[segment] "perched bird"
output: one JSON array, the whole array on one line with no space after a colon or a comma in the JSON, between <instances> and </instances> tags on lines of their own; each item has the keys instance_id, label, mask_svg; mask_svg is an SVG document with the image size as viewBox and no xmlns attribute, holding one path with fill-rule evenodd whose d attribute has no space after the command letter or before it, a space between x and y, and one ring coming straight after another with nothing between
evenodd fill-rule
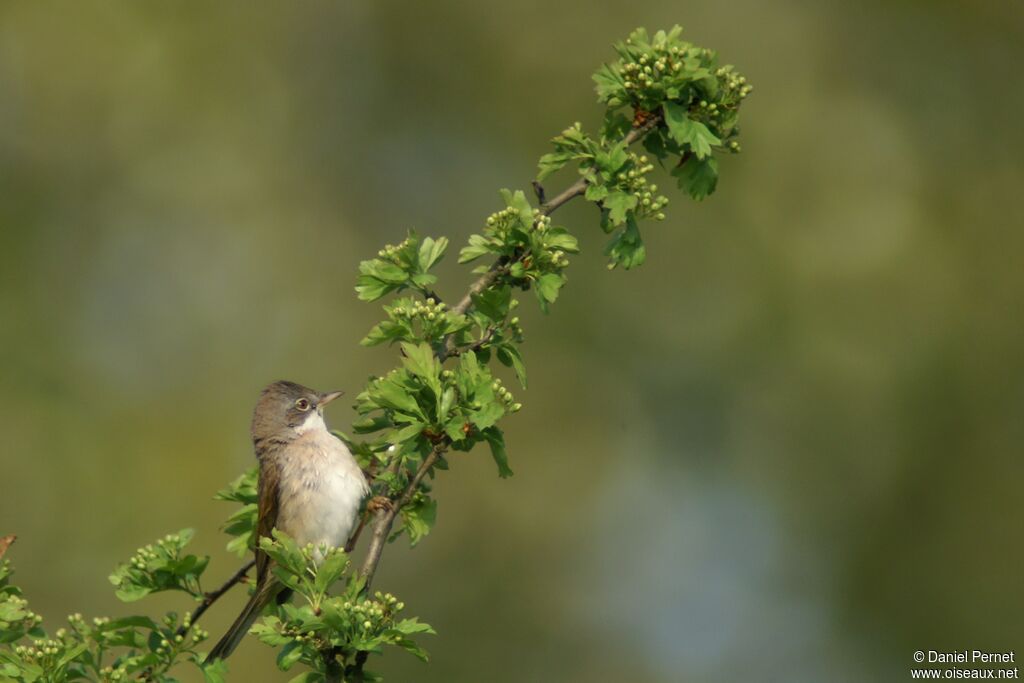
<instances>
[{"instance_id":1,"label":"perched bird","mask_svg":"<svg viewBox=\"0 0 1024 683\"><path fill-rule=\"evenodd\" d=\"M277 381L264 389L254 411L251 432L259 467L257 537L271 536L272 529L280 529L301 545L343 547L357 523L362 501L369 491L366 478L345 444L329 432L323 419L323 407L340 396L342 392L319 393L293 382ZM207 661L225 658L231 654L265 606L275 599L284 587L271 572L272 560L257 548L255 592L239 616L207 657Z\"/></svg>"}]
</instances>

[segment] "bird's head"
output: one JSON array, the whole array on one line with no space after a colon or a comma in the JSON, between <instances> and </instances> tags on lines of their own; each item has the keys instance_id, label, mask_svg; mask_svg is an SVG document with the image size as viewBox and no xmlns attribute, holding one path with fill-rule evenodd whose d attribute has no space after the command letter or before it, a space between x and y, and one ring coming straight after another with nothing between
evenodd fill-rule
<instances>
[{"instance_id":1,"label":"bird's head","mask_svg":"<svg viewBox=\"0 0 1024 683\"><path fill-rule=\"evenodd\" d=\"M262 392L253 414L252 427L252 434L254 441L261 441L266 439L291 440L311 430L327 430L323 418L323 407L344 393L340 391L321 393L291 381L277 381L267 386Z\"/></svg>"}]
</instances>

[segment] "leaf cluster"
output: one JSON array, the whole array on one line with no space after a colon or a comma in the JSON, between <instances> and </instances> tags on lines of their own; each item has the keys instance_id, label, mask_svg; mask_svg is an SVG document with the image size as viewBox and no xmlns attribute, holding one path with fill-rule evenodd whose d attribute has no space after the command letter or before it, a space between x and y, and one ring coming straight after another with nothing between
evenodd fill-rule
<instances>
[{"instance_id":1,"label":"leaf cluster","mask_svg":"<svg viewBox=\"0 0 1024 683\"><path fill-rule=\"evenodd\" d=\"M427 294L428 288L438 279L428 271L440 261L449 241L443 237L435 240L428 237L421 240L415 233L410 233L408 237L398 245L387 245L379 251L377 257L360 263L356 290L360 300L373 301L389 293L400 291L407 288L412 288Z\"/></svg>"},{"instance_id":2,"label":"leaf cluster","mask_svg":"<svg viewBox=\"0 0 1024 683\"><path fill-rule=\"evenodd\" d=\"M116 589L115 593L122 601L133 602L155 592L176 590L188 593L198 600L203 598L199 580L210 559L182 552L195 533L193 529L184 529L176 533L167 535L155 543L139 548L129 561L118 566L109 578Z\"/></svg>"},{"instance_id":3,"label":"leaf cluster","mask_svg":"<svg viewBox=\"0 0 1024 683\"><path fill-rule=\"evenodd\" d=\"M717 186L718 163L712 154L716 151L740 152L738 114L740 105L753 88L730 66L718 66L716 53L681 39L682 30L678 25L668 32L659 31L652 37L643 29L636 29L627 40L615 46L620 59L601 67L593 76L599 100L607 105L601 134L595 138L583 132L578 122L553 139L555 151L540 158L538 181L573 163L586 184L585 199L596 203L602 211L602 228L613 235L605 249L611 267L631 268L641 264L647 256L639 230L639 221L646 218L663 220L668 198L657 195L657 187L644 178L654 167L646 157L628 152L626 142L629 131L643 130L643 147L663 166L672 163L671 173L680 188L699 201L712 193Z\"/></svg>"},{"instance_id":4,"label":"leaf cluster","mask_svg":"<svg viewBox=\"0 0 1024 683\"><path fill-rule=\"evenodd\" d=\"M305 663L311 669L292 680L305 682L324 681L326 676L324 653L328 652L344 665L351 665L358 652L381 653L385 646L395 646L425 661L428 654L411 637L418 633L435 633L431 627L414 619L399 619L398 615L405 607L393 595L377 592L372 600L364 595L365 580L346 572L349 563L347 555L338 548L305 546L301 547L283 533L275 531L273 539L261 538L261 547L275 562L275 576L305 599L305 604L285 604L250 630L262 642L278 649L277 666L287 672L297 663ZM339 595L330 594L331 587L339 581L344 583ZM370 672L364 672L364 680L377 680Z\"/></svg>"},{"instance_id":5,"label":"leaf cluster","mask_svg":"<svg viewBox=\"0 0 1024 683\"><path fill-rule=\"evenodd\" d=\"M168 672L182 661L204 669L210 681L217 671L203 666L201 654L196 649L210 634L191 625L191 615L187 612L181 617L175 612L168 612L159 622L147 616L138 615L115 619L96 617L89 621L77 613L68 616L67 625L50 634L43 627L42 618L29 609L18 588L10 583L10 565L5 561L0 567L0 644L0 678L21 683L74 681L78 680L123 681L142 675L148 680L166 682L175 681ZM146 569L133 565L131 578L118 586L118 597L125 601L133 601L155 590L184 590L188 593L206 563L180 553L190 534L179 533L165 539L140 551L135 558L145 558Z\"/></svg>"},{"instance_id":6,"label":"leaf cluster","mask_svg":"<svg viewBox=\"0 0 1024 683\"><path fill-rule=\"evenodd\" d=\"M258 495L257 491L258 475L258 467L252 467L214 495L214 500L239 503L240 507L224 523L224 531L232 537L227 546L227 550L241 557L254 549L256 544L258 517Z\"/></svg>"}]
</instances>

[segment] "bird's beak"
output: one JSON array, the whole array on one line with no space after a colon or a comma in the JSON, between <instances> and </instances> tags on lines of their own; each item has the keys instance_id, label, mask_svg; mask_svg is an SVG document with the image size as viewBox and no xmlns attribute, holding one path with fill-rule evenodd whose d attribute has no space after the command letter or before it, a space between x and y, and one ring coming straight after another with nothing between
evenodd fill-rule
<instances>
[{"instance_id":1,"label":"bird's beak","mask_svg":"<svg viewBox=\"0 0 1024 683\"><path fill-rule=\"evenodd\" d=\"M342 391L336 391L332 392L329 392L322 394L319 400L318 405L322 407L327 404L342 396L345 393Z\"/></svg>"}]
</instances>

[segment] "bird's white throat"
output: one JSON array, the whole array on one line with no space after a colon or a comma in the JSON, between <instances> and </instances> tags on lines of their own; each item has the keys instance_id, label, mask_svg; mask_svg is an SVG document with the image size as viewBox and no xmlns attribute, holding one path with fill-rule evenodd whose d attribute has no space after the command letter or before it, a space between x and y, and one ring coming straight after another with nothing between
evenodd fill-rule
<instances>
[{"instance_id":1,"label":"bird's white throat","mask_svg":"<svg viewBox=\"0 0 1024 683\"><path fill-rule=\"evenodd\" d=\"M305 420L295 428L296 434L303 435L313 432L321 432L329 434L327 427L322 414L319 410L311 411Z\"/></svg>"}]
</instances>

